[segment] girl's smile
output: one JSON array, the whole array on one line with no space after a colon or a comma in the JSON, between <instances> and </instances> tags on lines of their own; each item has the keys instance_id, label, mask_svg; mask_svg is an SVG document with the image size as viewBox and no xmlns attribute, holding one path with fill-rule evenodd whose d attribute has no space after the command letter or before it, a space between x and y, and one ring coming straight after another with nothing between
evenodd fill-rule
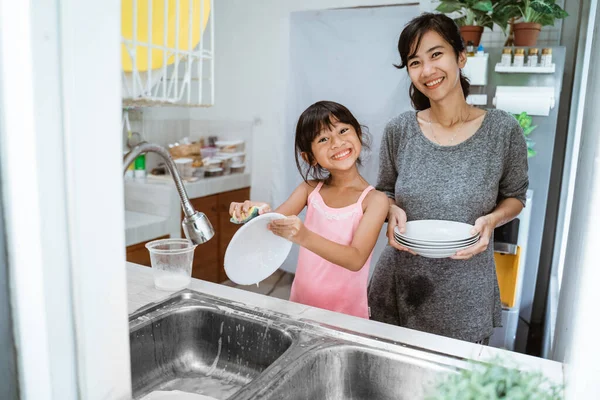
<instances>
[{"instance_id":1,"label":"girl's smile","mask_svg":"<svg viewBox=\"0 0 600 400\"><path fill-rule=\"evenodd\" d=\"M349 157L352 153L352 149L348 148L340 151L333 155L331 158L336 161L340 161L345 159Z\"/></svg>"}]
</instances>

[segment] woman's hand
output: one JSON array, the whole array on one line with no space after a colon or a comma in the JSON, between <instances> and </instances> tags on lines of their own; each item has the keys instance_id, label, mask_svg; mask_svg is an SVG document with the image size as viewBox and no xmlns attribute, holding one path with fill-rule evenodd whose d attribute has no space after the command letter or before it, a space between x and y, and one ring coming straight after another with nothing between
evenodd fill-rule
<instances>
[{"instance_id":1,"label":"woman's hand","mask_svg":"<svg viewBox=\"0 0 600 400\"><path fill-rule=\"evenodd\" d=\"M496 222L492 216L489 214L478 218L475 222L474 227L471 231L471 234L475 235L476 233L480 233L480 238L474 245L466 249L459 251L451 258L461 260L469 259L476 255L485 251L489 244L493 232L496 226Z\"/></svg>"},{"instance_id":2,"label":"woman's hand","mask_svg":"<svg viewBox=\"0 0 600 400\"><path fill-rule=\"evenodd\" d=\"M299 244L307 230L299 217L293 215L285 218L274 220L268 224L268 229L272 231L276 235L284 238L294 243Z\"/></svg>"},{"instance_id":3,"label":"woman's hand","mask_svg":"<svg viewBox=\"0 0 600 400\"><path fill-rule=\"evenodd\" d=\"M251 207L259 207L259 216L272 210L269 204L262 202L252 202L247 200L242 203L237 202L233 202L230 204L229 213L232 217L234 217L240 221L244 219L248 216L248 212Z\"/></svg>"},{"instance_id":4,"label":"woman's hand","mask_svg":"<svg viewBox=\"0 0 600 400\"><path fill-rule=\"evenodd\" d=\"M396 205L390 205L388 213L388 226L387 233L388 241L389 245L401 251L405 251L415 255L417 254L415 252L397 243L394 236L394 228L397 226L400 232L400 233L404 233L406 229L406 225L407 219L405 211Z\"/></svg>"}]
</instances>

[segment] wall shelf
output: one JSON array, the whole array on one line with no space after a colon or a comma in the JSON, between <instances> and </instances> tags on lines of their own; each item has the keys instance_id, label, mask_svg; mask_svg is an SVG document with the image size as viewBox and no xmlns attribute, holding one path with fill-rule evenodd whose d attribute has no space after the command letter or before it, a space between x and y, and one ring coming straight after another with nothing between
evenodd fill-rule
<instances>
[{"instance_id":1,"label":"wall shelf","mask_svg":"<svg viewBox=\"0 0 600 400\"><path fill-rule=\"evenodd\" d=\"M555 64L550 64L552 65L548 67L538 66L524 66L520 67L510 66L504 66L499 63L495 67L495 72L502 73L518 73L549 74L555 72Z\"/></svg>"}]
</instances>

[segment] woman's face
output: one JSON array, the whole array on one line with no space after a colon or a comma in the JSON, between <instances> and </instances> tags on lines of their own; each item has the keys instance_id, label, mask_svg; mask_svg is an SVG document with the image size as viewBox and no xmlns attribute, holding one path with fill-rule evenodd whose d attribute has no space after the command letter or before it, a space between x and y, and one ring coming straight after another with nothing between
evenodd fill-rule
<instances>
[{"instance_id":1,"label":"woman's face","mask_svg":"<svg viewBox=\"0 0 600 400\"><path fill-rule=\"evenodd\" d=\"M437 32L429 31L423 35L418 48L414 56L408 58L407 68L410 78L415 87L432 101L439 101L443 99L450 93L456 90L462 91L460 84L460 70L466 63L466 53L460 53L458 59L451 45L442 38Z\"/></svg>"}]
</instances>

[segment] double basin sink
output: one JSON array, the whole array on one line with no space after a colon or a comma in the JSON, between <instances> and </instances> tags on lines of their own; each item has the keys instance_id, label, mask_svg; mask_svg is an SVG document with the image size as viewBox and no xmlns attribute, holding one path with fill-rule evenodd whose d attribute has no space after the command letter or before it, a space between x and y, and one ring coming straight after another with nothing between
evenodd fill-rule
<instances>
[{"instance_id":1,"label":"double basin sink","mask_svg":"<svg viewBox=\"0 0 600 400\"><path fill-rule=\"evenodd\" d=\"M285 315L252 308L219 298L187 290L177 293L162 302L147 306L130 316L130 339L133 398L140 399L154 391L178 390L218 399L315 399L421 399L427 396L438 381L466 366L465 362L447 355L436 353L301 320L293 319Z\"/></svg>"}]
</instances>

